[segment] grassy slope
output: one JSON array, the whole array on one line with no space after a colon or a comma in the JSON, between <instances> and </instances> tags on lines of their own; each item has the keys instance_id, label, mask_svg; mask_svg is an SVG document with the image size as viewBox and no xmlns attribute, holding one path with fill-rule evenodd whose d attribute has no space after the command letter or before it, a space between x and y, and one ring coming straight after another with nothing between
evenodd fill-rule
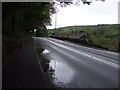
<instances>
[{"instance_id":1,"label":"grassy slope","mask_svg":"<svg viewBox=\"0 0 120 90\"><path fill-rule=\"evenodd\" d=\"M114 24L108 25L108 24L106 25L100 25L86 26L72 26L59 28L56 30L52 29L54 30L49 30L49 33L66 33L64 32L71 33L73 31L77 31L75 32L82 30L88 33L88 38L86 39L90 42L97 44L103 45L104 47L108 47L110 51L115 51L116 39L119 33L120 36L120 24Z\"/></svg>"}]
</instances>

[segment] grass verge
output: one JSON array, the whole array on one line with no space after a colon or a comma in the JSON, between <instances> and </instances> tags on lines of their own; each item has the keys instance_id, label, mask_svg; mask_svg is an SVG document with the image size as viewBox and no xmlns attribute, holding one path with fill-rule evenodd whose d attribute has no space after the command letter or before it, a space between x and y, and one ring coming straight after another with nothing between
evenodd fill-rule
<instances>
[{"instance_id":1,"label":"grass verge","mask_svg":"<svg viewBox=\"0 0 120 90\"><path fill-rule=\"evenodd\" d=\"M42 48L41 44L36 41L35 40L35 44L37 52L40 62L42 69L45 80L47 87L48 88L57 88L55 89L59 88L51 81L52 77L50 74L51 74L51 70L49 66L50 60L49 60L42 55L42 52L46 49Z\"/></svg>"}]
</instances>

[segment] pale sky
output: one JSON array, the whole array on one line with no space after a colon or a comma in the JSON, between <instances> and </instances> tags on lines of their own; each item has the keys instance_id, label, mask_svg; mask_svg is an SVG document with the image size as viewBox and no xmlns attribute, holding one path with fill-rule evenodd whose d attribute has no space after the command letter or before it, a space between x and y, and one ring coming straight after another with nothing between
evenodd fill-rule
<instances>
[{"instance_id":1,"label":"pale sky","mask_svg":"<svg viewBox=\"0 0 120 90\"><path fill-rule=\"evenodd\" d=\"M94 1L91 4L91 5L84 4L81 2L80 6L77 6L73 5L69 6L62 8L64 7L59 8L59 11L57 13L57 28L60 27L70 26L79 25L90 25L105 24L117 24L118 22L118 3L120 0L105 0L105 2L99 1L92 0ZM48 26L46 27L50 29L55 28L55 15L54 15L50 18L52 18L52 26Z\"/></svg>"}]
</instances>

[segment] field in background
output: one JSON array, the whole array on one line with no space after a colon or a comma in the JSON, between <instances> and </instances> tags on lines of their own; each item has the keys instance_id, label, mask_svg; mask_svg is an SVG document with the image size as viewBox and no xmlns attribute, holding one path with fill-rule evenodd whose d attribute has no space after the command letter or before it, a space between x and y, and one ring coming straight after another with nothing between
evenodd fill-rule
<instances>
[{"instance_id":1,"label":"field in background","mask_svg":"<svg viewBox=\"0 0 120 90\"><path fill-rule=\"evenodd\" d=\"M73 26L65 27L54 29L49 29L49 36L62 37L72 38L81 39L87 40L88 42L93 43L99 45L103 45L101 46L106 47L111 51L117 51L119 41L118 36L120 36L120 24L101 24L99 25L83 26ZM85 35L83 36L82 34L86 34L86 37ZM81 37L82 36L84 37Z\"/></svg>"}]
</instances>

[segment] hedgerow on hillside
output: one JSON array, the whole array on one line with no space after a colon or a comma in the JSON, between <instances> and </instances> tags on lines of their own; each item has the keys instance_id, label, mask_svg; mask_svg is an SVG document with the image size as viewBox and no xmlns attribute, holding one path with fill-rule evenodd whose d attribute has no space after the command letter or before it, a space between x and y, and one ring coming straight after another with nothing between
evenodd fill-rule
<instances>
[{"instance_id":1,"label":"hedgerow on hillside","mask_svg":"<svg viewBox=\"0 0 120 90\"><path fill-rule=\"evenodd\" d=\"M92 43L101 45L108 48L110 51L116 51L116 43L118 42L117 39L119 34L120 36L120 24L109 24L111 25L107 24L101 24L101 25L81 26L72 26L59 28L55 30L53 29L49 30L49 34L52 35L54 35L56 33L60 33L62 36L62 34L66 35L63 33L69 33L76 32L76 33L80 31L85 31L88 35L88 37L86 39L90 42Z\"/></svg>"}]
</instances>

